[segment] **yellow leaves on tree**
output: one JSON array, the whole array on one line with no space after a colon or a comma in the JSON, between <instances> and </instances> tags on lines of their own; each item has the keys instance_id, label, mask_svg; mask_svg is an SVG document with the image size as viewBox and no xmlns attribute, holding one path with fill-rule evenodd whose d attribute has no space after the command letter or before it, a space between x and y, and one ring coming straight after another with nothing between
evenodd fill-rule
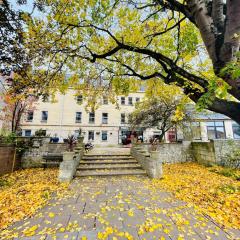
<instances>
[{"instance_id":1,"label":"yellow leaves on tree","mask_svg":"<svg viewBox=\"0 0 240 240\"><path fill-rule=\"evenodd\" d=\"M189 203L192 203L199 208L200 211L212 217L215 221L228 227L240 228L240 182L231 178L220 175L211 171L212 169L193 163L186 163L182 164L165 165L164 170L165 174L163 179L159 180L153 180L151 187L154 188L162 188L174 192L177 197Z\"/></svg>"},{"instance_id":2,"label":"yellow leaves on tree","mask_svg":"<svg viewBox=\"0 0 240 240\"><path fill-rule=\"evenodd\" d=\"M45 170L39 169L29 169L17 171L12 174L8 174L0 177L0 230L19 220L32 215L40 208L47 203L52 193L61 190L66 189L67 185L58 183L57 179L57 175L58 171L55 169L49 169ZM35 227L34 229L28 229L27 235L31 236L36 231Z\"/></svg>"}]
</instances>

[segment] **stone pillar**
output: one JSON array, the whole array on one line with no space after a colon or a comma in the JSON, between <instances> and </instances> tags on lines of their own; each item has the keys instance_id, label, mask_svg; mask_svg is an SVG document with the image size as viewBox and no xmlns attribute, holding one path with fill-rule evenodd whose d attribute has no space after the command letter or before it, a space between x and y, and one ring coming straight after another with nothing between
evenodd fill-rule
<instances>
[{"instance_id":1,"label":"stone pillar","mask_svg":"<svg viewBox=\"0 0 240 240\"><path fill-rule=\"evenodd\" d=\"M163 173L162 166L162 161L160 160L160 156L159 151L150 151L150 157L148 163L148 173L149 177L154 178L161 178Z\"/></svg>"},{"instance_id":2,"label":"stone pillar","mask_svg":"<svg viewBox=\"0 0 240 240\"><path fill-rule=\"evenodd\" d=\"M62 182L70 182L72 179L76 171L77 166L79 162L76 157L74 152L63 152L63 160L60 164L59 173L59 181Z\"/></svg>"},{"instance_id":3,"label":"stone pillar","mask_svg":"<svg viewBox=\"0 0 240 240\"><path fill-rule=\"evenodd\" d=\"M200 122L201 137L202 141L205 141L203 142L208 141L207 129L206 122Z\"/></svg>"}]
</instances>

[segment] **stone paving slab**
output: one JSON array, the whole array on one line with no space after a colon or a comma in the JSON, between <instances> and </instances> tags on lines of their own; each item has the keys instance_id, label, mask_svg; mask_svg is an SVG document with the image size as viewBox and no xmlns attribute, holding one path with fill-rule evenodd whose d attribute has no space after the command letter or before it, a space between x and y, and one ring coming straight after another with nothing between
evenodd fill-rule
<instances>
[{"instance_id":1,"label":"stone paving slab","mask_svg":"<svg viewBox=\"0 0 240 240\"><path fill-rule=\"evenodd\" d=\"M8 236L1 235L0 239L32 239L30 240L41 239L47 240L54 239L82 239L95 240L99 239L114 240L126 239L147 240L161 239L172 240L179 240L184 239L188 240L233 239L231 240L240 239L240 234L238 230L226 230L221 228L208 217L204 216L193 207L182 201L178 200L170 193L163 191L149 188L150 180L146 177L141 176L137 177L129 177L83 178L75 179L71 185L72 194L64 199L60 200L56 198L52 200L33 217L16 223L10 227ZM26 236L29 232L31 228L35 228L33 236ZM19 235L11 238L10 237L12 233Z\"/></svg>"}]
</instances>

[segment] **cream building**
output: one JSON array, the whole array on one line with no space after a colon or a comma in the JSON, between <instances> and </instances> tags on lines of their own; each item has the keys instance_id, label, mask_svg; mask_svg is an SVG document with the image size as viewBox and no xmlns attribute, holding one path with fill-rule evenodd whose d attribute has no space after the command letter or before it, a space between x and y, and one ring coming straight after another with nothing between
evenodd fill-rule
<instances>
[{"instance_id":1,"label":"cream building","mask_svg":"<svg viewBox=\"0 0 240 240\"><path fill-rule=\"evenodd\" d=\"M29 136L34 135L35 131L41 129L45 130L47 135L53 136L56 135L61 138L67 138L68 135L77 134L79 128L81 128L84 136L84 142L92 141L96 144L112 144L114 145L122 142L122 138L129 130L127 124L128 114L134 110L135 103L142 100L144 96L144 92L131 93L127 96L119 96L118 99L119 108L114 104L110 103L106 97L100 100L100 106L94 113L88 112L85 109L86 104L81 95L77 96L75 90L70 89L65 95L59 93L56 96L56 102L45 100L38 101L35 105L34 110L27 113L21 125L22 133L23 136Z\"/></svg>"},{"instance_id":2,"label":"cream building","mask_svg":"<svg viewBox=\"0 0 240 240\"><path fill-rule=\"evenodd\" d=\"M77 135L80 127L84 136L84 142L92 141L95 145L114 145L122 143L122 139L130 136L130 130L127 123L129 114L134 110L136 102L141 101L144 97L144 92L131 93L127 96L118 96L118 102L119 108L114 104L110 103L106 97L99 100L101 106L93 113L85 111L86 103L81 95L77 96L73 89L69 89L69 91L64 95L60 93L56 95L56 101L40 100L35 104L34 110L27 113L21 125L22 133L23 136L33 136L36 130L43 129L47 135L53 136L57 135L61 140L73 134ZM224 138L235 139L240 139L240 126L224 115L208 112L199 114L195 114L194 120L184 131L181 129L176 130L172 128L165 136L165 142L182 140L207 141L210 139ZM156 129L147 129L142 132L140 128L137 132L138 136L142 136L143 140L148 140L150 137L159 135L160 131Z\"/></svg>"}]
</instances>

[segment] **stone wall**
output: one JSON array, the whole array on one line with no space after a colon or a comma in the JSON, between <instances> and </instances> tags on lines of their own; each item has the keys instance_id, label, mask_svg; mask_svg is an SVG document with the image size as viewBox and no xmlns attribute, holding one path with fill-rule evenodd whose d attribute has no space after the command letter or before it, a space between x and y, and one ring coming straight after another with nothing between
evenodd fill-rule
<instances>
[{"instance_id":1,"label":"stone wall","mask_svg":"<svg viewBox=\"0 0 240 240\"><path fill-rule=\"evenodd\" d=\"M192 151L196 161L200 163L206 163L204 164L212 163L216 163L215 155L214 146L213 142L192 142Z\"/></svg>"},{"instance_id":2,"label":"stone wall","mask_svg":"<svg viewBox=\"0 0 240 240\"><path fill-rule=\"evenodd\" d=\"M176 163L180 162L193 161L194 159L191 148L191 142L189 141L184 141L180 143L163 143L158 145L157 147L157 151L158 151L162 162L165 163ZM138 146L140 146L145 150L148 152L151 151L151 145L149 144L142 144Z\"/></svg>"},{"instance_id":3,"label":"stone wall","mask_svg":"<svg viewBox=\"0 0 240 240\"><path fill-rule=\"evenodd\" d=\"M15 147L11 145L7 145L4 144L0 145L0 175L6 174L12 172L13 163L14 161ZM21 164L20 158L17 153L15 157L14 171L15 170L19 169Z\"/></svg>"},{"instance_id":4,"label":"stone wall","mask_svg":"<svg viewBox=\"0 0 240 240\"><path fill-rule=\"evenodd\" d=\"M33 141L33 147L32 147L25 151L22 157L21 164L23 168L42 167L42 163L41 163L43 159L43 155L49 153L62 153L66 151L68 147L69 146L65 143L49 143L49 139L45 138L47 139L41 139L41 141L38 141L38 139L34 140Z\"/></svg>"},{"instance_id":5,"label":"stone wall","mask_svg":"<svg viewBox=\"0 0 240 240\"><path fill-rule=\"evenodd\" d=\"M227 163L225 160L227 155L233 153L236 149L240 148L240 140L219 139L214 139L216 140L212 140L209 142L192 142L192 147L193 153L197 162L206 164L210 163L223 165L227 165Z\"/></svg>"}]
</instances>

